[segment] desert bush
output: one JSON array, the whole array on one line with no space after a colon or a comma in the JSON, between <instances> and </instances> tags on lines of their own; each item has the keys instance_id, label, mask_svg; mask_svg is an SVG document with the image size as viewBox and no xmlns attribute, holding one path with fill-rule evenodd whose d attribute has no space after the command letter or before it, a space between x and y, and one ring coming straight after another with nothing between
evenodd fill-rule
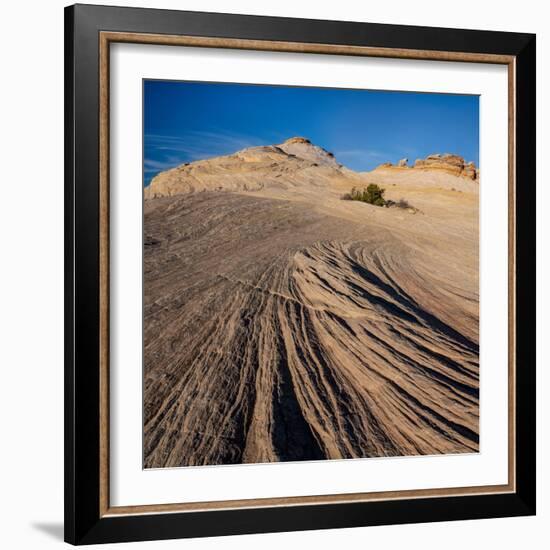
<instances>
[{"instance_id":1,"label":"desert bush","mask_svg":"<svg viewBox=\"0 0 550 550\"><path fill-rule=\"evenodd\" d=\"M353 200L363 202L377 206L386 206L386 201L383 197L385 190L377 185L375 184L370 184L362 190L353 187L349 194L348 192L342 196L342 200Z\"/></svg>"}]
</instances>

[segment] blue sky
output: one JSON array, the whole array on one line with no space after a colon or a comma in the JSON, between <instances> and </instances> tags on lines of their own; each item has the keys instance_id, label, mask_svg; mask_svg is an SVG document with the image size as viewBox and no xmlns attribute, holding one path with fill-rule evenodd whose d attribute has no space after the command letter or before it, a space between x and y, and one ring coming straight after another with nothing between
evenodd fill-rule
<instances>
[{"instance_id":1,"label":"blue sky","mask_svg":"<svg viewBox=\"0 0 550 550\"><path fill-rule=\"evenodd\" d=\"M144 184L148 185L152 177L159 172L186 162L227 154L250 146L277 144L293 136L302 136L334 153L337 160L350 168L360 171L369 170L384 162L396 162L405 156L411 161L435 153L456 153L479 164L479 96L277 86L146 80L144 84Z\"/></svg>"}]
</instances>

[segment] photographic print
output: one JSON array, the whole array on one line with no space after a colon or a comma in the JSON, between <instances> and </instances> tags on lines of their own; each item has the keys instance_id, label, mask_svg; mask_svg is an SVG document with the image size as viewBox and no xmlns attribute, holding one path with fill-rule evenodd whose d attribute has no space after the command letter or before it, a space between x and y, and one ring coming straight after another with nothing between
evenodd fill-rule
<instances>
[{"instance_id":1,"label":"photographic print","mask_svg":"<svg viewBox=\"0 0 550 550\"><path fill-rule=\"evenodd\" d=\"M471 95L197 82L143 80L144 149L143 320L143 467L156 468L468 453L479 452L479 96Z\"/></svg>"},{"instance_id":2,"label":"photographic print","mask_svg":"<svg viewBox=\"0 0 550 550\"><path fill-rule=\"evenodd\" d=\"M535 320L536 38L534 34L76 4L65 8L64 312L65 540L76 545L524 516L536 514L536 325Z\"/></svg>"}]
</instances>

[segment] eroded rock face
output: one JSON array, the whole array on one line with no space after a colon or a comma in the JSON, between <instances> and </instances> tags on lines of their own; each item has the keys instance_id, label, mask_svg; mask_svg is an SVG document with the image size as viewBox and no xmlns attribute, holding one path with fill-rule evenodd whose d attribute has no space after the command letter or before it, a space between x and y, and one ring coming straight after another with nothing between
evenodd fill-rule
<instances>
[{"instance_id":1,"label":"eroded rock face","mask_svg":"<svg viewBox=\"0 0 550 550\"><path fill-rule=\"evenodd\" d=\"M465 177L469 177L473 180L479 179L479 172L473 162L468 162L464 167L462 173Z\"/></svg>"},{"instance_id":2,"label":"eroded rock face","mask_svg":"<svg viewBox=\"0 0 550 550\"><path fill-rule=\"evenodd\" d=\"M278 145L251 147L229 155L187 163L157 174L144 192L146 199L170 196L200 191L256 191L267 188L276 188L311 184L321 186L336 175L341 175L348 170L338 163L333 154L301 137L293 137Z\"/></svg>"},{"instance_id":3,"label":"eroded rock face","mask_svg":"<svg viewBox=\"0 0 550 550\"><path fill-rule=\"evenodd\" d=\"M428 156L424 159L417 159L412 168L420 170L442 171L452 175L468 178L472 180L479 180L479 173L474 163L465 161L464 158L458 155L445 153L447 154L433 154ZM408 167L408 159L403 158L395 166L391 163L383 163L375 169L401 168Z\"/></svg>"},{"instance_id":4,"label":"eroded rock face","mask_svg":"<svg viewBox=\"0 0 550 550\"><path fill-rule=\"evenodd\" d=\"M310 140L300 137L295 137L287 140L283 143L277 146L281 150L290 155L294 155L301 159L310 161L321 166L328 166L334 168L340 168L341 166L336 160L332 153L316 145L312 144Z\"/></svg>"},{"instance_id":5,"label":"eroded rock face","mask_svg":"<svg viewBox=\"0 0 550 550\"><path fill-rule=\"evenodd\" d=\"M427 156L426 159L418 159L415 161L414 168L434 170L441 170L454 175L467 177L473 180L477 179L477 172L473 162L466 163L463 157L452 154L435 154Z\"/></svg>"}]
</instances>

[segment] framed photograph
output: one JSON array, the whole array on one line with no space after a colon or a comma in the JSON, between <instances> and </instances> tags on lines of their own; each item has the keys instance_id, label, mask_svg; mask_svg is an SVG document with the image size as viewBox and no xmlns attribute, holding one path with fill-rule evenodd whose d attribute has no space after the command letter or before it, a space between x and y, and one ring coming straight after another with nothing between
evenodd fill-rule
<instances>
[{"instance_id":1,"label":"framed photograph","mask_svg":"<svg viewBox=\"0 0 550 550\"><path fill-rule=\"evenodd\" d=\"M83 544L529 515L535 514L535 35L526 34L80 5L65 8L66 130L65 541Z\"/></svg>"}]
</instances>

